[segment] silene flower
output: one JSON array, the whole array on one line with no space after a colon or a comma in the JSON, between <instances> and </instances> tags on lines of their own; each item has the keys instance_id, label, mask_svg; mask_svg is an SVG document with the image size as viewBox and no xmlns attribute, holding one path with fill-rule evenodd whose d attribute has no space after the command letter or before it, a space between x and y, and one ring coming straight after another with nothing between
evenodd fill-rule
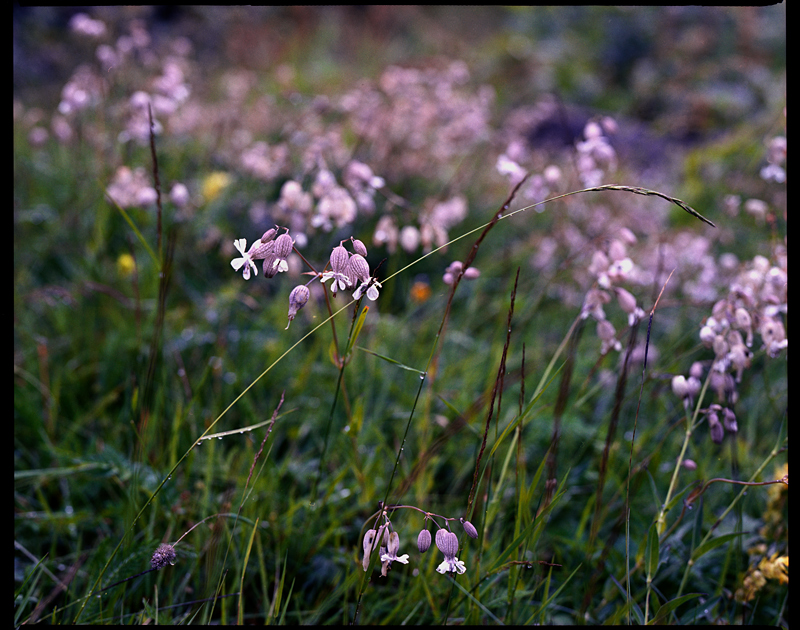
<instances>
[{"instance_id":1,"label":"silene flower","mask_svg":"<svg viewBox=\"0 0 800 630\"><path fill-rule=\"evenodd\" d=\"M445 556L444 560L437 568L437 572L444 574L447 572L457 572L462 575L466 570L464 562L459 560L455 555L458 551L458 537L454 533L441 529L437 531L435 540L438 548L442 551Z\"/></svg>"},{"instance_id":2,"label":"silene flower","mask_svg":"<svg viewBox=\"0 0 800 630\"><path fill-rule=\"evenodd\" d=\"M288 271L287 257L292 251L294 242L287 232L277 237L275 241L274 249L275 259L272 266L279 272L283 272Z\"/></svg>"},{"instance_id":3,"label":"silene flower","mask_svg":"<svg viewBox=\"0 0 800 630\"><path fill-rule=\"evenodd\" d=\"M372 278L371 284L369 280L360 285L353 295L353 299L359 300L366 288L366 296L372 301L376 301L379 296L379 290L383 286L376 280Z\"/></svg>"},{"instance_id":4,"label":"silene flower","mask_svg":"<svg viewBox=\"0 0 800 630\"><path fill-rule=\"evenodd\" d=\"M350 268L349 263L349 259L350 255L341 244L334 248L330 257L331 271L323 273L321 281L324 282L330 279L334 280L333 281L331 289L335 296L337 289L344 290L353 284L348 274Z\"/></svg>"},{"instance_id":5,"label":"silene flower","mask_svg":"<svg viewBox=\"0 0 800 630\"><path fill-rule=\"evenodd\" d=\"M242 257L233 259L231 263L234 270L237 271L244 266L243 275L245 280L249 280L251 267L255 275L257 275L257 268L253 260L251 252L246 251L247 239L239 239L234 241L234 245L238 251L242 254Z\"/></svg>"},{"instance_id":6,"label":"silene flower","mask_svg":"<svg viewBox=\"0 0 800 630\"><path fill-rule=\"evenodd\" d=\"M408 564L408 554L404 554L401 556L397 556L397 552L399 549L399 536L397 532L391 532L388 537L388 541L385 552L381 554L380 559L383 563L382 570L382 576L386 576L388 569L393 561L397 561L404 564Z\"/></svg>"}]
</instances>

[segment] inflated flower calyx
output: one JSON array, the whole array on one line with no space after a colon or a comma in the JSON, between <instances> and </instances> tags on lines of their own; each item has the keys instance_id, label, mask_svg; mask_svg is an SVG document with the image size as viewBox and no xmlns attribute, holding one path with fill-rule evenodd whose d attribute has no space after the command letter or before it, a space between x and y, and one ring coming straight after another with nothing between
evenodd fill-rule
<instances>
[{"instance_id":1,"label":"inflated flower calyx","mask_svg":"<svg viewBox=\"0 0 800 630\"><path fill-rule=\"evenodd\" d=\"M431 544L431 534L426 528L420 531L418 538L418 548L421 553L425 553L429 548Z\"/></svg>"}]
</instances>

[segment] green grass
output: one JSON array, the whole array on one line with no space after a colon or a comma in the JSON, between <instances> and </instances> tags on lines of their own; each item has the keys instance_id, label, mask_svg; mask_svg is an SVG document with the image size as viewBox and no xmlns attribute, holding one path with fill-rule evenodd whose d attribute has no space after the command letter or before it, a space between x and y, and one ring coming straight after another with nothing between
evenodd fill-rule
<instances>
[{"instance_id":1,"label":"green grass","mask_svg":"<svg viewBox=\"0 0 800 630\"><path fill-rule=\"evenodd\" d=\"M209 112L192 134L166 132L154 138L163 204L119 208L107 191L121 165L155 174L150 148L117 144L128 94L142 87L137 76L114 75L105 101L73 119L78 138L30 143L31 120L15 114L14 241L15 622L92 623L469 624L711 622L788 625L788 584L775 559L788 558L788 467L786 350L769 357L757 331L748 368L721 398L708 378L715 353L698 336L718 299L738 300L730 285L762 255L778 271L785 251L786 187L758 178L766 141L783 130L773 102L750 125L724 126L713 140L677 156L686 176L658 186L658 199L634 164L622 164L602 181L626 185L601 190L581 184L571 151L530 150L532 163L558 164L565 174L542 211L496 173L495 160L505 150L498 122L463 155L429 158L437 168L395 165L419 148L400 139L383 162L379 137L361 136L342 111L313 111L313 94L335 98L352 88L351 69L313 63L340 23L332 21L307 47L291 38L304 105L293 103L275 75L256 76L247 101L221 127ZM351 291L332 300L332 323L325 299L315 295L285 331L289 291L309 276L244 279L230 269L233 239L258 237L271 223L253 204L266 202L271 213L285 179L295 177L310 191L315 172L302 165L308 139L327 129L341 133L350 156L372 165L395 197L376 194L376 211L330 233L309 230L309 244L297 249L321 271L333 247L351 234L367 243L371 268L383 284L378 300L349 305ZM636 234L626 253L650 277L613 283L632 292L646 315L632 327L614 295L603 307L621 347L602 354L595 317L581 318L581 304L598 279L588 271L594 251L607 251L624 226ZM401 227L456 193L469 199L469 216L448 232L448 245L427 255L374 245L371 236L381 215L397 216ZM265 180L246 171L235 152L236 125L273 144L288 142L286 170ZM363 535L389 518L407 558L382 576L378 552L363 570ZM463 574L436 572L444 557L434 544L423 554L414 545L420 530L447 526L459 537ZM499 103L513 103L516 71L487 35L485 60L472 71L500 85ZM225 64L201 70L189 57L193 104L218 104ZM713 402L735 410L739 431L712 443L707 412ZM687 407L672 391L672 376L688 374L693 362L702 362L702 390ZM766 219L721 211L726 193L766 200ZM441 23L435 11L405 44L427 55ZM491 15L510 31L545 28L531 15L517 9ZM480 277L446 286L441 275L454 259L481 270ZM160 543L175 544L175 563L150 572L150 559ZM228 172L234 181L215 195L201 193L212 172ZM167 198L175 181L188 185L193 201L183 210ZM278 93L267 122L258 111L259 85ZM552 70L566 84L581 83L578 69L566 63ZM374 83L392 58L363 58ZM324 154L341 186L343 162ZM466 100L477 93L475 76L457 96ZM467 536L461 517L475 525L477 539ZM725 252L738 256L731 269L720 263Z\"/></svg>"}]
</instances>

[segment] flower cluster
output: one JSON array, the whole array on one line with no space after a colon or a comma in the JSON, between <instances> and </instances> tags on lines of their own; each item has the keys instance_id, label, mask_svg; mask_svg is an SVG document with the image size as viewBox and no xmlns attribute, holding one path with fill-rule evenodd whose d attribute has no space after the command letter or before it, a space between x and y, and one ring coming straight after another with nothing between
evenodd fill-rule
<instances>
[{"instance_id":1,"label":"flower cluster","mask_svg":"<svg viewBox=\"0 0 800 630\"><path fill-rule=\"evenodd\" d=\"M715 303L700 329L699 336L701 343L715 354L710 364L709 387L726 407L714 403L705 411L713 441L718 444L722 442L725 432L735 433L738 429L733 408L738 399L737 385L741 382L744 370L750 366L757 333L761 339L760 349L769 357L776 358L789 346L783 321L787 308L787 255L782 245L775 249L775 263L760 255L744 266L729 286L728 295ZM688 378L679 374L672 378L672 391L682 399L685 407L690 409L700 391L704 368L702 362L695 362L690 368Z\"/></svg>"},{"instance_id":2,"label":"flower cluster","mask_svg":"<svg viewBox=\"0 0 800 630\"><path fill-rule=\"evenodd\" d=\"M378 220L373 236L373 243L377 246L385 245L390 253L395 253L398 243L405 252L413 253L421 244L424 252L429 252L434 247L442 247L448 242L448 231L463 220L467 215L467 203L465 198L459 194L443 201L429 199L419 217L419 227L411 224L407 224L400 228L395 217L389 214L385 214Z\"/></svg>"},{"instance_id":3,"label":"flower cluster","mask_svg":"<svg viewBox=\"0 0 800 630\"><path fill-rule=\"evenodd\" d=\"M121 208L138 207L145 207L155 203L157 198L157 193L143 167L138 167L132 170L124 165L117 170L113 179L107 189L109 195Z\"/></svg>"},{"instance_id":4,"label":"flower cluster","mask_svg":"<svg viewBox=\"0 0 800 630\"><path fill-rule=\"evenodd\" d=\"M478 533L475 527L468 521L462 518L457 519L442 517L419 509L413 506L397 506L391 506L392 510L408 508L423 512L425 523L430 520L436 524L438 528L435 535L435 541L437 548L444 554L444 560L437 566L437 571L443 574L449 572L463 574L466 570L465 564L457 556L459 545L458 536L449 530L449 521L459 520L468 536L474 539L478 539ZM370 556L380 540L380 559L382 563L381 575L386 576L392 562L397 561L404 564L408 564L408 555L396 556L399 549L399 535L393 531L393 527L388 517L388 509L380 509L376 522L383 519L384 523L377 530L373 528L366 531L363 541L363 554L362 565L365 571L369 570ZM430 547L432 539L430 532L425 524L416 538L419 552L424 554ZM443 518L448 528L439 527L436 518Z\"/></svg>"},{"instance_id":5,"label":"flower cluster","mask_svg":"<svg viewBox=\"0 0 800 630\"><path fill-rule=\"evenodd\" d=\"M708 348L713 350L715 356L712 369L722 375L732 371L736 373L735 381L740 383L743 370L750 365L755 332L760 336L762 343L761 348L773 359L789 346L783 321L788 305L787 255L782 245L775 252L776 263L771 263L766 257L758 255L744 267L730 285L728 295L714 304L711 314L705 321L699 332L700 341Z\"/></svg>"},{"instance_id":6,"label":"flower cluster","mask_svg":"<svg viewBox=\"0 0 800 630\"><path fill-rule=\"evenodd\" d=\"M353 299L358 300L365 295L372 301L378 300L381 283L371 275L369 265L366 259L367 250L363 242L351 236L350 240L355 253L348 252L344 246L345 240L333 248L329 261L330 269L321 273L312 272L313 277L308 284L296 286L290 293L287 329L299 310L306 305L310 297L308 285L318 277L323 284L331 279L330 289L334 296L339 291L354 289ZM280 272L285 272L289 269L288 258L295 246L295 242L289 234L289 229L276 227L268 230L247 249L247 239L234 240L234 245L241 255L230 262L235 271L242 270L243 278L249 280L251 273L259 275L255 260L263 260L262 269L265 276L270 279ZM278 235L278 229L285 229L285 233Z\"/></svg>"},{"instance_id":7,"label":"flower cluster","mask_svg":"<svg viewBox=\"0 0 800 630\"><path fill-rule=\"evenodd\" d=\"M616 121L606 115L600 122L590 121L586 124L583 132L585 140L576 143L576 149L578 153L577 165L580 176L585 186L589 187L601 185L605 172L612 172L616 170L617 162L616 152L610 144L606 134L613 135L617 129Z\"/></svg>"},{"instance_id":8,"label":"flower cluster","mask_svg":"<svg viewBox=\"0 0 800 630\"><path fill-rule=\"evenodd\" d=\"M637 240L632 231L627 228L621 228L617 237L611 240L606 250L599 249L594 251L588 270L596 279L596 283L586 294L580 316L585 319L591 315L597 322L597 333L601 341L601 354L606 354L610 349L621 350L621 344L616 338L616 333L613 324L607 320L603 305L611 301L613 295L615 295L619 306L628 316L628 326L633 326L646 315L638 305L636 299L629 291L617 285L635 278L636 270L634 263L627 254L627 246L634 244Z\"/></svg>"}]
</instances>

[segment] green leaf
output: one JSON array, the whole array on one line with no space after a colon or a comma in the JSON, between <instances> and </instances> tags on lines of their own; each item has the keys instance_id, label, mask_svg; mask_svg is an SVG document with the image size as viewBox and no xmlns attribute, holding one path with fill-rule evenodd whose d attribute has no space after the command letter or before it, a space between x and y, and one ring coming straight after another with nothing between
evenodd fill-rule
<instances>
[{"instance_id":1,"label":"green leaf","mask_svg":"<svg viewBox=\"0 0 800 630\"><path fill-rule=\"evenodd\" d=\"M694 550L691 558L693 562L697 560L708 552L740 536L747 534L748 532L733 532L735 533L726 534L719 536L704 543Z\"/></svg>"},{"instance_id":2,"label":"green leaf","mask_svg":"<svg viewBox=\"0 0 800 630\"><path fill-rule=\"evenodd\" d=\"M645 563L648 579L652 578L657 571L659 560L659 538L656 529L656 524L654 523L649 529L645 554Z\"/></svg>"},{"instance_id":3,"label":"green leaf","mask_svg":"<svg viewBox=\"0 0 800 630\"><path fill-rule=\"evenodd\" d=\"M383 360L398 366L403 369L418 373L419 374L425 374L425 372L411 367L401 363L391 358L373 351L367 349L357 345L357 349L366 352Z\"/></svg>"},{"instance_id":4,"label":"green leaf","mask_svg":"<svg viewBox=\"0 0 800 630\"><path fill-rule=\"evenodd\" d=\"M348 341L347 347L344 355L348 357L363 327L365 319L369 310L369 306L365 306L363 309L356 322L353 329L352 334Z\"/></svg>"},{"instance_id":5,"label":"green leaf","mask_svg":"<svg viewBox=\"0 0 800 630\"><path fill-rule=\"evenodd\" d=\"M689 600L705 595L702 593L690 593L665 603L660 607L656 616L652 620L648 622L648 625L653 625L662 623L665 617L668 615L679 606Z\"/></svg>"}]
</instances>

